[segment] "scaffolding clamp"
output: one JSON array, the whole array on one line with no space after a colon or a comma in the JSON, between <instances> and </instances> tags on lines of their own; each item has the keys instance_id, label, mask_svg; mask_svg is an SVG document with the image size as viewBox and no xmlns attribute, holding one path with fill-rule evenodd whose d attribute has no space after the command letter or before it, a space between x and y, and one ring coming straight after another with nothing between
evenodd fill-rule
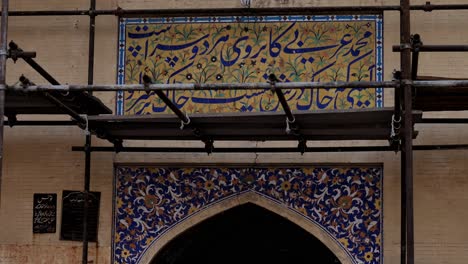
<instances>
[{"instance_id":1,"label":"scaffolding clamp","mask_svg":"<svg viewBox=\"0 0 468 264\"><path fill-rule=\"evenodd\" d=\"M298 148L302 156L306 152L307 148L307 142L305 138L301 137L298 142Z\"/></svg>"},{"instance_id":2,"label":"scaffolding clamp","mask_svg":"<svg viewBox=\"0 0 468 264\"><path fill-rule=\"evenodd\" d=\"M411 43L413 50L417 52L418 50L419 52L419 48L423 45L423 43L419 34L415 34L411 36Z\"/></svg>"},{"instance_id":3,"label":"scaffolding clamp","mask_svg":"<svg viewBox=\"0 0 468 264\"><path fill-rule=\"evenodd\" d=\"M214 149L214 143L213 139L203 139L202 141L204 142L205 146L204 148L208 155L212 154L212 153Z\"/></svg>"},{"instance_id":4,"label":"scaffolding clamp","mask_svg":"<svg viewBox=\"0 0 468 264\"><path fill-rule=\"evenodd\" d=\"M146 74L143 78L143 83L146 94L148 94L149 95L151 91L150 92L149 87L152 82L152 81Z\"/></svg>"},{"instance_id":5,"label":"scaffolding clamp","mask_svg":"<svg viewBox=\"0 0 468 264\"><path fill-rule=\"evenodd\" d=\"M24 51L20 48L19 48L17 44L12 41L9 44L9 49L7 50L0 50L0 55L7 55L8 58L11 58L16 64L16 61L20 58L27 59L31 59L36 57L36 52L32 51Z\"/></svg>"},{"instance_id":6,"label":"scaffolding clamp","mask_svg":"<svg viewBox=\"0 0 468 264\"><path fill-rule=\"evenodd\" d=\"M423 6L423 10L426 12L431 12L435 9L434 8L430 1L426 1L425 5Z\"/></svg>"},{"instance_id":7,"label":"scaffolding clamp","mask_svg":"<svg viewBox=\"0 0 468 264\"><path fill-rule=\"evenodd\" d=\"M115 153L118 153L122 151L123 149L123 141L119 139L115 139L114 141L113 139L114 149Z\"/></svg>"},{"instance_id":8,"label":"scaffolding clamp","mask_svg":"<svg viewBox=\"0 0 468 264\"><path fill-rule=\"evenodd\" d=\"M400 45L400 49L401 51L409 49L410 51L412 48L412 44L410 43L401 43Z\"/></svg>"}]
</instances>

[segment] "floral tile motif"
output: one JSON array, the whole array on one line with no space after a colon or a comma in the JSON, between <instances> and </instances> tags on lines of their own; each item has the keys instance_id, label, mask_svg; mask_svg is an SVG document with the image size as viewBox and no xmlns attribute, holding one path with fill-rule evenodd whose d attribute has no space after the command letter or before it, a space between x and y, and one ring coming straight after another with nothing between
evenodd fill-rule
<instances>
[{"instance_id":1,"label":"floral tile motif","mask_svg":"<svg viewBox=\"0 0 468 264\"><path fill-rule=\"evenodd\" d=\"M142 77L145 73L157 83L243 83L267 82L269 74L274 73L280 82L335 81L382 81L383 64L382 60L383 30L381 15L322 15L316 16L203 17L159 18L121 18L119 33L119 51L117 80L119 84L133 84L142 83ZM180 108L189 113L225 112L277 111L281 109L278 99L270 90L254 90L250 91L229 90L225 91L166 91L167 96ZM285 95L292 110L341 109L382 107L383 97L382 89L349 88L345 89L312 90L308 89L286 90ZM154 93L136 92L117 92L117 114L147 114L171 112L166 106Z\"/></svg>"},{"instance_id":2,"label":"floral tile motif","mask_svg":"<svg viewBox=\"0 0 468 264\"><path fill-rule=\"evenodd\" d=\"M173 168L139 167L118 167L116 171L113 237L113 263L138 263L144 252L164 233L190 216L219 201L246 192L254 192L283 205L318 225L341 245L355 263L382 263L382 167L351 167L347 168L321 167L295 168Z\"/></svg>"}]
</instances>

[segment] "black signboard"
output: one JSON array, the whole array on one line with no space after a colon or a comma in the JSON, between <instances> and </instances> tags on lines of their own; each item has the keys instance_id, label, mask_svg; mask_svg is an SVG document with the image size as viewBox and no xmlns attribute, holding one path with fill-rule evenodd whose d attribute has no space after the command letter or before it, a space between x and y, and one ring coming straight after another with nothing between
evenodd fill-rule
<instances>
[{"instance_id":1,"label":"black signboard","mask_svg":"<svg viewBox=\"0 0 468 264\"><path fill-rule=\"evenodd\" d=\"M51 194L35 193L33 199L33 233L56 233L56 220L57 198L57 194Z\"/></svg>"},{"instance_id":2,"label":"black signboard","mask_svg":"<svg viewBox=\"0 0 468 264\"><path fill-rule=\"evenodd\" d=\"M74 191L64 190L62 198L62 215L60 239L65 240L82 241L83 237L83 225L84 201L84 193L79 191ZM89 192L88 209L88 241L97 241L98 221L100 197L100 192Z\"/></svg>"}]
</instances>

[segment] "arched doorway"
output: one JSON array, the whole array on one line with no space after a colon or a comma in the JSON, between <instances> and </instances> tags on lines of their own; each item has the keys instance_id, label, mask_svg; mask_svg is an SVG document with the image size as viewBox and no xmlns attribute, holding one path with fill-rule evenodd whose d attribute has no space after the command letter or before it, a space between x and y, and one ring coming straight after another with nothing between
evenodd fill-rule
<instances>
[{"instance_id":1,"label":"arched doorway","mask_svg":"<svg viewBox=\"0 0 468 264\"><path fill-rule=\"evenodd\" d=\"M247 203L222 212L192 227L179 235L163 247L153 259L152 264L217 263L308 263L333 264L340 263L338 259L323 243L308 232L285 218L259 206Z\"/></svg>"}]
</instances>

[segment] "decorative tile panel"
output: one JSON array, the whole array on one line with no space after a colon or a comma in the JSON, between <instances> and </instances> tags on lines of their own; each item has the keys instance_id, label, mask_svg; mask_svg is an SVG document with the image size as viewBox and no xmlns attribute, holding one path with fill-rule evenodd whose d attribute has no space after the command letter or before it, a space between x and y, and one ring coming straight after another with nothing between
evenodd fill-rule
<instances>
[{"instance_id":1,"label":"decorative tile panel","mask_svg":"<svg viewBox=\"0 0 468 264\"><path fill-rule=\"evenodd\" d=\"M383 32L382 15L333 15L307 16L278 16L145 18L120 18L118 72L117 80L119 84L133 84L142 83L142 75L147 74L157 83L250 83L267 82L269 74L274 73L280 82L337 81L381 81L383 72L382 53ZM278 100L270 90L228 90L226 91L166 91L167 96L180 108L187 113L272 111L282 110ZM383 89L348 88L350 89L313 89L285 90L285 96L293 110L339 109L382 107L383 101ZM154 93L138 92L117 92L117 113L122 115L162 113L170 111Z\"/></svg>"},{"instance_id":2,"label":"decorative tile panel","mask_svg":"<svg viewBox=\"0 0 468 264\"><path fill-rule=\"evenodd\" d=\"M247 192L253 192L273 201L284 205L291 210L319 226L344 249L355 263L382 263L382 167L353 167L345 168L323 167L290 168L197 168L120 167L116 168L113 238L113 263L138 263L145 251L166 232L181 222L210 206L225 199Z\"/></svg>"}]
</instances>

